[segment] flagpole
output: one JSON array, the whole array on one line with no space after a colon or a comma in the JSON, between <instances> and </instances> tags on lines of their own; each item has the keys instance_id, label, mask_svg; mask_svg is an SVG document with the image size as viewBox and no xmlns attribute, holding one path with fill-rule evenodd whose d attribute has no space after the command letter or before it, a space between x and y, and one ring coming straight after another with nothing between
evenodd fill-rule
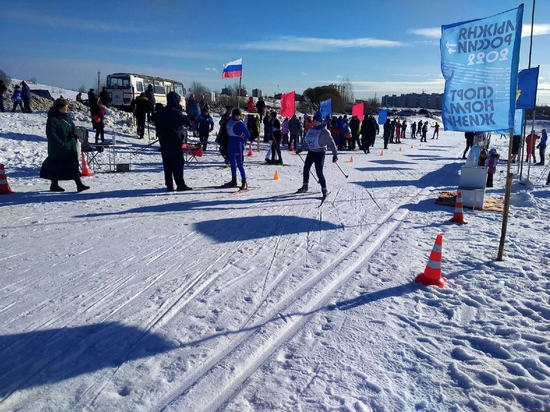
<instances>
[{"instance_id":1,"label":"flagpole","mask_svg":"<svg viewBox=\"0 0 550 412\"><path fill-rule=\"evenodd\" d=\"M241 76L239 78L239 84L237 94L237 102L236 107L239 108L239 104L240 96L241 87L242 73Z\"/></svg>"},{"instance_id":2,"label":"flagpole","mask_svg":"<svg viewBox=\"0 0 550 412\"><path fill-rule=\"evenodd\" d=\"M507 167L506 183L504 203L503 218L502 222L501 235L497 257L497 261L502 261L503 259L505 241L509 211L510 206L511 190L513 175L511 172L511 157L513 141L513 136L514 128L510 129L508 158ZM536 0L533 0L530 43L529 59L528 68L531 68L532 45L535 8L535 4ZM522 146L520 152L523 154L524 139L522 139ZM523 137L525 137L525 123L524 121ZM535 105L534 114L536 111L536 101ZM520 175L520 182L521 180L521 173ZM523 160L521 157L520 162Z\"/></svg>"}]
</instances>

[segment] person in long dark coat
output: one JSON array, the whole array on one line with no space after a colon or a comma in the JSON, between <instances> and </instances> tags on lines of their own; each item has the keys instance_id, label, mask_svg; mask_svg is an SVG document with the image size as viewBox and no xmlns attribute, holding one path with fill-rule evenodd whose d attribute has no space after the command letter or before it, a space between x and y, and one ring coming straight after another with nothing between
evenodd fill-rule
<instances>
[{"instance_id":1,"label":"person in long dark coat","mask_svg":"<svg viewBox=\"0 0 550 412\"><path fill-rule=\"evenodd\" d=\"M362 142L362 150L366 153L370 153L370 148L374 143L376 136L376 122L373 116L364 117L361 128Z\"/></svg>"},{"instance_id":2,"label":"person in long dark coat","mask_svg":"<svg viewBox=\"0 0 550 412\"><path fill-rule=\"evenodd\" d=\"M175 182L177 191L193 190L185 184L183 173L184 162L182 145L183 141L183 127L189 128L191 124L187 116L184 114L180 105L181 98L176 92L171 92L167 94L167 106L155 114L155 122L161 150L165 179L165 183L168 191L173 191Z\"/></svg>"},{"instance_id":3,"label":"person in long dark coat","mask_svg":"<svg viewBox=\"0 0 550 412\"><path fill-rule=\"evenodd\" d=\"M21 82L22 91L21 96L23 100L24 110L24 112L28 113L32 113L32 111L30 107L31 96L31 92L30 88L25 81Z\"/></svg>"},{"instance_id":4,"label":"person in long dark coat","mask_svg":"<svg viewBox=\"0 0 550 412\"><path fill-rule=\"evenodd\" d=\"M57 98L48 113L48 118L46 128L46 132L48 143L48 155L42 165L40 172L40 177L46 179L51 180L50 191L57 192L64 192L64 189L59 186L59 180L75 180L78 193L91 188L83 184L80 178L79 165L77 150L77 143L78 139L75 133L75 126L68 113L69 109L68 104L68 100L61 98Z\"/></svg>"},{"instance_id":5,"label":"person in long dark coat","mask_svg":"<svg viewBox=\"0 0 550 412\"><path fill-rule=\"evenodd\" d=\"M388 149L388 144L390 141L392 132L394 129L390 121L390 119L386 119L386 121L384 125L383 126L384 149Z\"/></svg>"}]
</instances>

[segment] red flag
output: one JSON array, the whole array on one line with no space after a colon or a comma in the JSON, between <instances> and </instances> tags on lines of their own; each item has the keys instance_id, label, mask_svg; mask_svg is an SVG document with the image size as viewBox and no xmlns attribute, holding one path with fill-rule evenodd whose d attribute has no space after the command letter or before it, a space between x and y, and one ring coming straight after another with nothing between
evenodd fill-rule
<instances>
[{"instance_id":1,"label":"red flag","mask_svg":"<svg viewBox=\"0 0 550 412\"><path fill-rule=\"evenodd\" d=\"M281 116L286 117L292 117L295 113L295 91L281 95Z\"/></svg>"},{"instance_id":2,"label":"red flag","mask_svg":"<svg viewBox=\"0 0 550 412\"><path fill-rule=\"evenodd\" d=\"M352 107L352 116L358 116L359 121L362 121L364 116L364 102L356 104Z\"/></svg>"}]
</instances>

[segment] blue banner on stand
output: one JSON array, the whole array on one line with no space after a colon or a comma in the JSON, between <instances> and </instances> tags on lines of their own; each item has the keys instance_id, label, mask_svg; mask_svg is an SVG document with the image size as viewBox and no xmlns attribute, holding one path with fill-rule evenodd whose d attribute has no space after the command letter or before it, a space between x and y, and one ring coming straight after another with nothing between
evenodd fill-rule
<instances>
[{"instance_id":1,"label":"blue banner on stand","mask_svg":"<svg viewBox=\"0 0 550 412\"><path fill-rule=\"evenodd\" d=\"M440 43L442 73L445 80L445 89L442 114L445 130L486 132L514 128L514 120L523 12L523 4L516 8L490 17L442 26L442 35Z\"/></svg>"},{"instance_id":2,"label":"blue banner on stand","mask_svg":"<svg viewBox=\"0 0 550 412\"><path fill-rule=\"evenodd\" d=\"M378 124L383 124L385 123L387 118L388 110L380 110L378 113Z\"/></svg>"},{"instance_id":3,"label":"blue banner on stand","mask_svg":"<svg viewBox=\"0 0 550 412\"><path fill-rule=\"evenodd\" d=\"M323 117L323 119L325 119L327 115L332 116L332 101L329 97L329 99L325 100L320 103L320 110Z\"/></svg>"}]
</instances>

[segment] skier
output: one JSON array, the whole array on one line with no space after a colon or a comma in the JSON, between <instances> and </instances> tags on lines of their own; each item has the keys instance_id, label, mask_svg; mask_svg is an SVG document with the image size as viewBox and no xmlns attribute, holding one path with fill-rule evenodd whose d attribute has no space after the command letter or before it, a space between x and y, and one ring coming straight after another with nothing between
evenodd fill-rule
<instances>
[{"instance_id":1,"label":"skier","mask_svg":"<svg viewBox=\"0 0 550 412\"><path fill-rule=\"evenodd\" d=\"M232 111L232 115L225 125L228 136L228 142L227 153L231 166L232 180L221 186L225 188L237 187L237 167L239 170L241 175L242 183L239 190L247 190L248 188L245 170L243 164L243 151L244 145L250 137L250 133L241 119L242 115L240 108L234 108Z\"/></svg>"},{"instance_id":2,"label":"skier","mask_svg":"<svg viewBox=\"0 0 550 412\"><path fill-rule=\"evenodd\" d=\"M416 129L417 125L416 122L413 121L411 124L411 139L416 139Z\"/></svg>"},{"instance_id":3,"label":"skier","mask_svg":"<svg viewBox=\"0 0 550 412\"><path fill-rule=\"evenodd\" d=\"M323 168L328 144L333 152L333 163L336 163L338 159L336 145L331 135L326 128L322 125L323 120L321 112L317 111L313 118L313 128L309 129L304 139L300 148L296 150L296 154L300 154L304 150L308 150L304 165L303 174L303 186L296 193L304 193L308 191L308 186L310 170L313 163L315 163L315 168L322 191L323 199L327 198L328 192L326 186L326 181L323 172Z\"/></svg>"}]
</instances>

